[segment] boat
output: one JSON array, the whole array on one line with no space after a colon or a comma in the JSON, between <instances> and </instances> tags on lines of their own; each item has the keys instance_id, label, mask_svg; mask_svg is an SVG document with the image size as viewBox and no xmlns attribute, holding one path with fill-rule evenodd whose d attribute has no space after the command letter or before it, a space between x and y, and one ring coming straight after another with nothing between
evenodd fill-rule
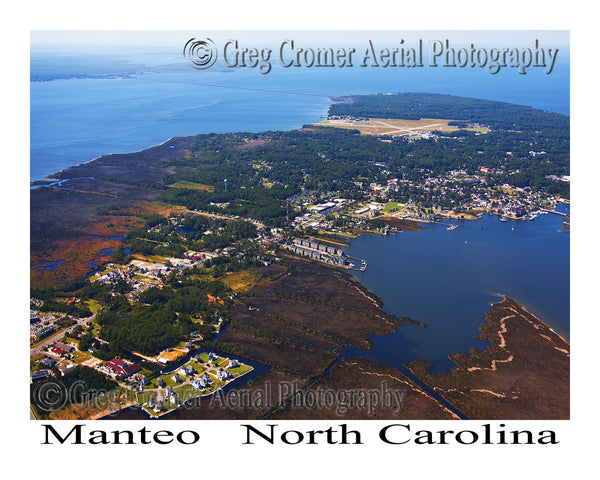
<instances>
[{"instance_id":1,"label":"boat","mask_svg":"<svg viewBox=\"0 0 600 480\"><path fill-rule=\"evenodd\" d=\"M451 226L447 227L447 230L452 231L456 229L460 225L456 224L454 225L449 225Z\"/></svg>"},{"instance_id":2,"label":"boat","mask_svg":"<svg viewBox=\"0 0 600 480\"><path fill-rule=\"evenodd\" d=\"M501 222L506 222L508 221L503 215L500 219Z\"/></svg>"}]
</instances>

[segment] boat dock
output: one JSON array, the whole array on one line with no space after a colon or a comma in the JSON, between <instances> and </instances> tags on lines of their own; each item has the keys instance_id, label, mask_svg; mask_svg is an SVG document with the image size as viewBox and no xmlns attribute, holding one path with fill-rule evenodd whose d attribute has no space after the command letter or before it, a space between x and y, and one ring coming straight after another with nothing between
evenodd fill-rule
<instances>
[{"instance_id":1,"label":"boat dock","mask_svg":"<svg viewBox=\"0 0 600 480\"><path fill-rule=\"evenodd\" d=\"M367 267L367 263L366 260L362 259L356 257L346 256L344 261L345 267L352 270L361 271L365 271Z\"/></svg>"}]
</instances>

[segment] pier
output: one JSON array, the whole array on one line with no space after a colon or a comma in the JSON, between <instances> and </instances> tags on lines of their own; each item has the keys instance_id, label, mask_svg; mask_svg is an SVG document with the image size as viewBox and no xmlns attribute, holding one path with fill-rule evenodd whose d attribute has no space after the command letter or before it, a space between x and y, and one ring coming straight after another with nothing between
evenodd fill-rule
<instances>
[{"instance_id":1,"label":"pier","mask_svg":"<svg viewBox=\"0 0 600 480\"><path fill-rule=\"evenodd\" d=\"M569 214L557 211L558 210L543 209L539 209L546 212L551 213L557 214L565 217L569 216Z\"/></svg>"}]
</instances>

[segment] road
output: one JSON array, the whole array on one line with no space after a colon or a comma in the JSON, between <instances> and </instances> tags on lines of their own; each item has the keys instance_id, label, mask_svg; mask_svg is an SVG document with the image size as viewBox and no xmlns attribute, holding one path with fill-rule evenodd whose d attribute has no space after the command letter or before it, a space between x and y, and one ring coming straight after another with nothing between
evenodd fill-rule
<instances>
[{"instance_id":1,"label":"road","mask_svg":"<svg viewBox=\"0 0 600 480\"><path fill-rule=\"evenodd\" d=\"M44 348L58 340L67 333L70 333L73 329L79 325L84 326L90 321L95 318L96 314L94 314L89 317L81 319L77 319L77 323L73 325L50 336L41 343L34 347L30 349L30 355L34 355L40 353Z\"/></svg>"}]
</instances>

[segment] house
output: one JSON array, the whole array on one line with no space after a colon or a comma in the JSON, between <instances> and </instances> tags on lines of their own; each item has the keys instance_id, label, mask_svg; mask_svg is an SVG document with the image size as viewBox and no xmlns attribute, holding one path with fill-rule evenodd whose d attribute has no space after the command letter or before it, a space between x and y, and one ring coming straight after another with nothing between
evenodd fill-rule
<instances>
[{"instance_id":1,"label":"house","mask_svg":"<svg viewBox=\"0 0 600 480\"><path fill-rule=\"evenodd\" d=\"M196 389L202 392L205 390L205 383L200 380L193 380L192 382L192 386Z\"/></svg>"},{"instance_id":2,"label":"house","mask_svg":"<svg viewBox=\"0 0 600 480\"><path fill-rule=\"evenodd\" d=\"M171 378L173 382L177 383L181 383L182 382L182 378L178 374L174 374Z\"/></svg>"},{"instance_id":3,"label":"house","mask_svg":"<svg viewBox=\"0 0 600 480\"><path fill-rule=\"evenodd\" d=\"M159 377L157 381L157 385L160 387L162 387L166 384L165 383L162 377Z\"/></svg>"},{"instance_id":4,"label":"house","mask_svg":"<svg viewBox=\"0 0 600 480\"><path fill-rule=\"evenodd\" d=\"M177 405L178 403L178 396L176 392L175 392L169 387L167 390L166 395L166 401L172 405Z\"/></svg>"},{"instance_id":5,"label":"house","mask_svg":"<svg viewBox=\"0 0 600 480\"><path fill-rule=\"evenodd\" d=\"M220 369L217 373L217 378L222 381L224 381L231 377L231 375L228 370Z\"/></svg>"},{"instance_id":6,"label":"house","mask_svg":"<svg viewBox=\"0 0 600 480\"><path fill-rule=\"evenodd\" d=\"M239 366L239 363L237 359L230 359L228 367L230 368L234 368Z\"/></svg>"},{"instance_id":7,"label":"house","mask_svg":"<svg viewBox=\"0 0 600 480\"><path fill-rule=\"evenodd\" d=\"M216 354L212 352L210 352L208 357L209 361L213 361L217 359L218 358Z\"/></svg>"},{"instance_id":8,"label":"house","mask_svg":"<svg viewBox=\"0 0 600 480\"><path fill-rule=\"evenodd\" d=\"M186 375L192 375L196 372L193 366L192 365L188 365L185 367L185 371Z\"/></svg>"},{"instance_id":9,"label":"house","mask_svg":"<svg viewBox=\"0 0 600 480\"><path fill-rule=\"evenodd\" d=\"M36 362L47 367L53 367L56 363L56 361L48 357L44 357Z\"/></svg>"}]
</instances>

